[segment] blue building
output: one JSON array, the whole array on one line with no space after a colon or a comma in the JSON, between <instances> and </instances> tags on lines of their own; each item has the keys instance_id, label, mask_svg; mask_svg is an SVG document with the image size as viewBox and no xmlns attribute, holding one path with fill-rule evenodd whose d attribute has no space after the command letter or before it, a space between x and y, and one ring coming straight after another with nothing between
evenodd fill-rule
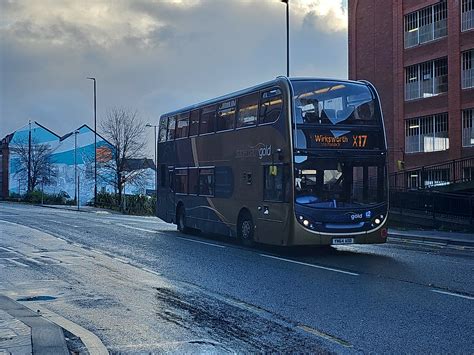
<instances>
[{"instance_id":1,"label":"blue building","mask_svg":"<svg viewBox=\"0 0 474 355\"><path fill-rule=\"evenodd\" d=\"M77 196L82 206L94 198L94 132L88 125L83 125L77 129L64 135L60 136L37 122L32 122L3 138L0 144L0 198L6 198L13 195L22 195L26 193L28 188L27 178L24 172L24 158L23 164L18 152L22 148L28 147L31 131L31 147L47 147L50 152L50 178L47 182L35 188L43 188L45 193L63 194L72 199ZM104 138L97 133L97 190L105 192L115 192L114 180L110 171L102 167L113 162L114 147ZM144 170L144 179L138 184L130 184L126 189L127 194L144 193L148 190L154 188L154 165L149 165L149 160L145 159L148 163L141 166Z\"/></svg>"}]
</instances>

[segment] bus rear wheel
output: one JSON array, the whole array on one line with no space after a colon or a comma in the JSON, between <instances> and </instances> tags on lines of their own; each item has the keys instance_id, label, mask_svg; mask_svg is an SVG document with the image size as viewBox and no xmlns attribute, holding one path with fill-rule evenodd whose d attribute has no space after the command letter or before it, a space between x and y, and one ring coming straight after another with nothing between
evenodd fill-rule
<instances>
[{"instance_id":1,"label":"bus rear wheel","mask_svg":"<svg viewBox=\"0 0 474 355\"><path fill-rule=\"evenodd\" d=\"M186 223L185 210L183 206L181 206L178 208L177 215L177 230L183 233L188 233L190 228L186 227Z\"/></svg>"},{"instance_id":2,"label":"bus rear wheel","mask_svg":"<svg viewBox=\"0 0 474 355\"><path fill-rule=\"evenodd\" d=\"M237 228L238 236L242 244L246 245L247 246L253 246L255 242L254 239L254 229L255 227L252 218L249 213L243 213L239 219Z\"/></svg>"}]
</instances>

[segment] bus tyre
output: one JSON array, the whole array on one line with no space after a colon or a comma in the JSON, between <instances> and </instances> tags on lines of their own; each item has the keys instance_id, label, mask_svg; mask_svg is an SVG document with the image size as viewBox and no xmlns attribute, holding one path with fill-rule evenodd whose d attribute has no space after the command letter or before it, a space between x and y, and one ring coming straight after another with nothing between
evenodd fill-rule
<instances>
[{"instance_id":1,"label":"bus tyre","mask_svg":"<svg viewBox=\"0 0 474 355\"><path fill-rule=\"evenodd\" d=\"M189 232L189 228L186 227L185 220L185 211L183 206L181 206L178 208L177 215L177 228L180 232L184 233L188 233Z\"/></svg>"},{"instance_id":2,"label":"bus tyre","mask_svg":"<svg viewBox=\"0 0 474 355\"><path fill-rule=\"evenodd\" d=\"M242 244L248 246L253 246L255 242L254 241L254 229L255 227L252 218L249 213L245 213L240 216L238 223L238 236Z\"/></svg>"}]
</instances>

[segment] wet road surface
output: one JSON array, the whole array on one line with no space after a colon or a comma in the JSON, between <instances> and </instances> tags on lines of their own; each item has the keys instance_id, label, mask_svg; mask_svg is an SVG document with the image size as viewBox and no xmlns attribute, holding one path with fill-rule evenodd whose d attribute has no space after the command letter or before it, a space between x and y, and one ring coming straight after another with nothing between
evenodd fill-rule
<instances>
[{"instance_id":1,"label":"wet road surface","mask_svg":"<svg viewBox=\"0 0 474 355\"><path fill-rule=\"evenodd\" d=\"M0 292L10 292L16 287L18 297L55 289L57 298L43 303L56 312L79 323L99 336L110 350L131 352L150 351L207 351L252 352L256 351L359 352L473 352L474 315L473 251L469 249L403 244L349 246L323 249L300 248L287 251L272 247L244 248L227 239L204 236L189 236L177 232L174 227L155 218L74 212L22 205L0 203L0 224L2 231L0 242ZM7 221L33 228L29 229L1 221ZM26 279L23 289L19 283Z\"/></svg>"}]
</instances>

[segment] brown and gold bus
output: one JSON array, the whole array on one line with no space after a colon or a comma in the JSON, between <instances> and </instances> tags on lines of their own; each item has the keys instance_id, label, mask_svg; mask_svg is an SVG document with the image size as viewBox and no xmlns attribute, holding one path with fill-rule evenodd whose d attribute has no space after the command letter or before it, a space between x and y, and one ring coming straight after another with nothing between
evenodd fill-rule
<instances>
[{"instance_id":1,"label":"brown and gold bus","mask_svg":"<svg viewBox=\"0 0 474 355\"><path fill-rule=\"evenodd\" d=\"M157 216L166 221L177 224L179 230L185 232L195 229L207 233L219 234L241 239L245 244L260 243L289 246L296 245L320 245L366 243L382 243L386 241L387 199L386 142L383 119L378 95L373 85L363 82L308 78L294 78L279 77L272 81L162 115L159 122L158 163Z\"/></svg>"}]
</instances>

